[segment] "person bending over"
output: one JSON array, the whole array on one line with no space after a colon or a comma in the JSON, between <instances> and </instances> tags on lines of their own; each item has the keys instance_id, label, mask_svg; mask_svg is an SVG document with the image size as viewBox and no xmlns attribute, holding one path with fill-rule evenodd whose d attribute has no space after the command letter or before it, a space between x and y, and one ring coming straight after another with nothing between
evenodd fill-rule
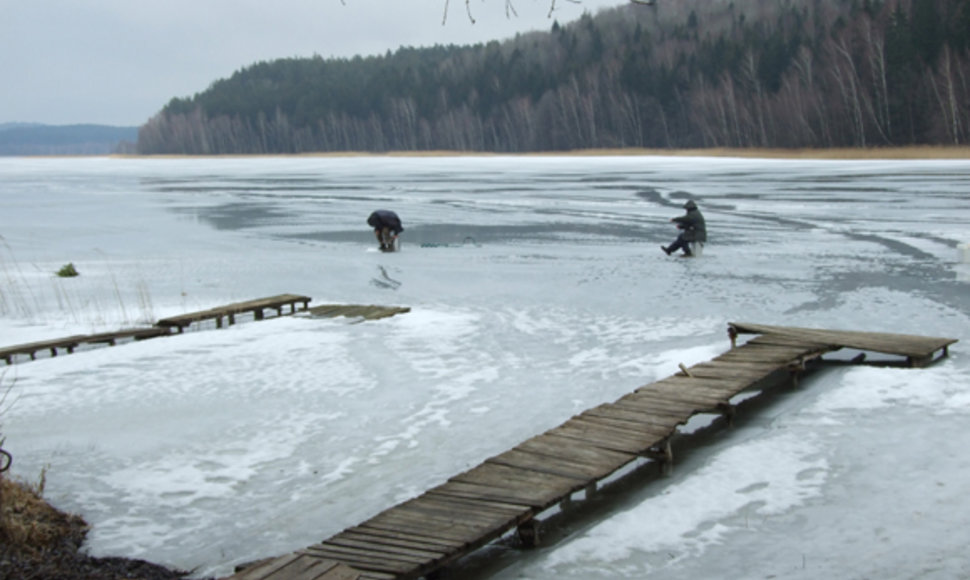
<instances>
[{"instance_id":1,"label":"person bending over","mask_svg":"<svg viewBox=\"0 0 970 580\"><path fill-rule=\"evenodd\" d=\"M399 235L403 230L401 220L395 212L388 210L376 210L368 216L367 223L374 229L375 235L380 245L380 251L393 251L395 248L395 242Z\"/></svg>"}]
</instances>

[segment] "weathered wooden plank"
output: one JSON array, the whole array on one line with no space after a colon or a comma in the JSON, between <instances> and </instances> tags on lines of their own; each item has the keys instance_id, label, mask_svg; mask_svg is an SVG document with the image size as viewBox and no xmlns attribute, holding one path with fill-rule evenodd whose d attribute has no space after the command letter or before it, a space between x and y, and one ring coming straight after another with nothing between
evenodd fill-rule
<instances>
[{"instance_id":1,"label":"weathered wooden plank","mask_svg":"<svg viewBox=\"0 0 970 580\"><path fill-rule=\"evenodd\" d=\"M747 378L742 379L736 378L698 377L690 377L683 375L674 375L655 382L632 393L633 396L640 396L652 392L660 394L668 393L689 394L696 398L707 398L710 404L714 401L721 401L729 399L740 392L748 389L761 379Z\"/></svg>"},{"instance_id":2,"label":"weathered wooden plank","mask_svg":"<svg viewBox=\"0 0 970 580\"><path fill-rule=\"evenodd\" d=\"M171 335L171 330L167 328L155 327L146 327L148 328L127 329L94 334L84 336L83 343L109 343L114 345L116 341L129 338L140 340L162 336L167 336Z\"/></svg>"},{"instance_id":3,"label":"weathered wooden plank","mask_svg":"<svg viewBox=\"0 0 970 580\"><path fill-rule=\"evenodd\" d=\"M557 459L549 456L530 453L517 449L513 449L486 460L486 462L500 464L527 470L574 478L580 482L584 482L597 479L602 476L604 469Z\"/></svg>"},{"instance_id":4,"label":"weathered wooden plank","mask_svg":"<svg viewBox=\"0 0 970 580\"><path fill-rule=\"evenodd\" d=\"M421 566L420 563L411 562L388 558L383 555L375 555L364 552L353 552L349 550L336 549L335 547L325 547L318 544L305 548L305 552L314 556L337 561L356 569L365 570L371 570L398 575L406 574Z\"/></svg>"},{"instance_id":5,"label":"weathered wooden plank","mask_svg":"<svg viewBox=\"0 0 970 580\"><path fill-rule=\"evenodd\" d=\"M630 453L639 453L669 436L669 432L660 431L634 430L619 428L605 420L598 421L593 418L586 418L574 417L558 427L550 431L555 434L587 440L594 444L618 451Z\"/></svg>"},{"instance_id":6,"label":"weathered wooden plank","mask_svg":"<svg viewBox=\"0 0 970 580\"><path fill-rule=\"evenodd\" d=\"M471 528L457 524L444 525L399 513L387 514L372 519L360 525L370 528L397 532L436 542L440 544L452 545L459 549L468 545L476 539L480 531L480 527Z\"/></svg>"},{"instance_id":7,"label":"weathered wooden plank","mask_svg":"<svg viewBox=\"0 0 970 580\"><path fill-rule=\"evenodd\" d=\"M6 357L19 354L24 355L29 355L33 358L36 352L44 350L52 350L52 356L56 356L55 349L67 349L71 351L84 341L85 335L75 335L70 337L26 343L0 349L0 357Z\"/></svg>"},{"instance_id":8,"label":"weathered wooden plank","mask_svg":"<svg viewBox=\"0 0 970 580\"><path fill-rule=\"evenodd\" d=\"M463 544L474 540L483 530L489 530L492 526L491 522L484 522L458 519L454 517L448 518L436 517L426 514L395 508L373 518L366 523L373 527L381 527L403 531L412 531L424 534L428 536L455 541L460 540Z\"/></svg>"},{"instance_id":9,"label":"weathered wooden plank","mask_svg":"<svg viewBox=\"0 0 970 580\"><path fill-rule=\"evenodd\" d=\"M262 580L270 578L274 580L353 580L358 578L360 573L334 560L317 557L301 552L296 552L259 564L233 575L225 580Z\"/></svg>"},{"instance_id":10,"label":"weathered wooden plank","mask_svg":"<svg viewBox=\"0 0 970 580\"><path fill-rule=\"evenodd\" d=\"M260 580L271 576L297 560L301 555L297 553L290 553L250 567L229 577L225 580Z\"/></svg>"},{"instance_id":11,"label":"weathered wooden plank","mask_svg":"<svg viewBox=\"0 0 970 580\"><path fill-rule=\"evenodd\" d=\"M730 379L732 378L747 381L751 381L758 380L765 377L778 370L779 365L773 364L764 365L746 364L733 364L725 362L720 362L716 363L701 363L688 369L693 377L698 378Z\"/></svg>"},{"instance_id":12,"label":"weathered wooden plank","mask_svg":"<svg viewBox=\"0 0 970 580\"><path fill-rule=\"evenodd\" d=\"M498 501L509 504L515 504L534 509L543 509L554 503L554 498L541 490L537 491L531 488L504 488L488 485L483 485L459 481L449 481L427 492L431 494L438 494L453 497L485 501Z\"/></svg>"},{"instance_id":13,"label":"weathered wooden plank","mask_svg":"<svg viewBox=\"0 0 970 580\"><path fill-rule=\"evenodd\" d=\"M746 363L757 363L762 362L782 365L813 353L824 353L827 349L807 349L795 347L773 346L754 346L746 345L727 352L714 358L711 362Z\"/></svg>"},{"instance_id":14,"label":"weathered wooden plank","mask_svg":"<svg viewBox=\"0 0 970 580\"><path fill-rule=\"evenodd\" d=\"M614 404L608 405L601 405L586 411L579 415L580 417L589 416L593 416L629 422L639 426L653 427L667 431L673 430L680 422L677 418L669 415L657 415L639 410L626 409Z\"/></svg>"},{"instance_id":15,"label":"weathered wooden plank","mask_svg":"<svg viewBox=\"0 0 970 580\"><path fill-rule=\"evenodd\" d=\"M837 350L842 347L836 344L812 341L792 336L788 336L773 334L768 335L759 335L746 341L743 345L738 346L737 348L753 347L768 347L775 346L797 348L803 349L806 351L826 351Z\"/></svg>"},{"instance_id":16,"label":"weathered wooden plank","mask_svg":"<svg viewBox=\"0 0 970 580\"><path fill-rule=\"evenodd\" d=\"M335 553L345 554L352 557L361 556L378 558L403 563L410 567L415 567L427 563L432 563L443 558L447 554L435 553L426 553L404 549L399 547L372 543L363 545L357 545L351 540L338 535L314 546L318 550L328 550Z\"/></svg>"},{"instance_id":17,"label":"weathered wooden plank","mask_svg":"<svg viewBox=\"0 0 970 580\"><path fill-rule=\"evenodd\" d=\"M485 520L474 518L463 519L454 513L450 516L440 515L422 511L402 508L398 506L379 515L366 522L369 526L396 529L402 532L412 530L428 536L443 539L447 539L452 542L459 540L464 543L472 542L479 536L492 530L498 520Z\"/></svg>"},{"instance_id":18,"label":"weathered wooden plank","mask_svg":"<svg viewBox=\"0 0 970 580\"><path fill-rule=\"evenodd\" d=\"M609 429L610 435L614 437L625 437L632 440L641 442L649 446L653 442L669 436L673 429L664 429L649 425L640 425L625 421L590 415L582 414L571 419L569 423L583 423L601 428Z\"/></svg>"},{"instance_id":19,"label":"weathered wooden plank","mask_svg":"<svg viewBox=\"0 0 970 580\"><path fill-rule=\"evenodd\" d=\"M681 404L664 401L647 396L634 393L621 397L612 404L619 409L657 414L668 417L674 420L678 420L679 424L687 421L691 416L695 414L694 405Z\"/></svg>"},{"instance_id":20,"label":"weathered wooden plank","mask_svg":"<svg viewBox=\"0 0 970 580\"><path fill-rule=\"evenodd\" d=\"M732 322L730 326L740 333L769 334L787 336L818 342L838 345L843 347L914 357L926 357L956 342L956 339L922 336L905 334L813 329L800 327L788 327Z\"/></svg>"},{"instance_id":21,"label":"weathered wooden plank","mask_svg":"<svg viewBox=\"0 0 970 580\"><path fill-rule=\"evenodd\" d=\"M337 566L317 575L306 580L363 580L364 575L360 572L344 564L338 564ZM380 580L387 580L394 577L385 575ZM379 580L372 576L367 576L373 580Z\"/></svg>"},{"instance_id":22,"label":"weathered wooden plank","mask_svg":"<svg viewBox=\"0 0 970 580\"><path fill-rule=\"evenodd\" d=\"M368 320L375 320L400 314L410 312L410 307L393 307L373 305L354 305L326 304L309 309L310 315L318 317L335 317L339 316L348 317L362 317Z\"/></svg>"},{"instance_id":23,"label":"weathered wooden plank","mask_svg":"<svg viewBox=\"0 0 970 580\"><path fill-rule=\"evenodd\" d=\"M264 309L276 309L278 314L282 315L284 306L290 306L291 312L296 312L296 303L302 303L305 310L311 298L306 296L291 294L283 294L277 296L235 303L208 309L168 317L157 321L156 326L183 328L197 322L214 319L218 321L224 317L228 318L231 324L235 315L248 312L253 312L257 319L262 318Z\"/></svg>"},{"instance_id":24,"label":"weathered wooden plank","mask_svg":"<svg viewBox=\"0 0 970 580\"><path fill-rule=\"evenodd\" d=\"M484 526L503 525L517 519L529 510L523 510L518 506L511 508L503 508L498 504L478 503L459 500L449 500L424 493L416 499L400 505L395 510L445 522L459 521L466 524Z\"/></svg>"},{"instance_id":25,"label":"weathered wooden plank","mask_svg":"<svg viewBox=\"0 0 970 580\"><path fill-rule=\"evenodd\" d=\"M647 412L662 414L676 418L680 418L686 420L696 412L695 404L663 400L656 398L650 396L649 392L645 393L632 392L616 400L614 404L621 408L641 409Z\"/></svg>"},{"instance_id":26,"label":"weathered wooden plank","mask_svg":"<svg viewBox=\"0 0 970 580\"><path fill-rule=\"evenodd\" d=\"M551 433L543 433L520 444L515 448L598 467L604 467L612 465L623 464L636 458L636 454L608 450Z\"/></svg>"},{"instance_id":27,"label":"weathered wooden plank","mask_svg":"<svg viewBox=\"0 0 970 580\"><path fill-rule=\"evenodd\" d=\"M361 570L358 580L400 580L399 576L392 574L388 574L382 573L375 571L371 571Z\"/></svg>"},{"instance_id":28,"label":"weathered wooden plank","mask_svg":"<svg viewBox=\"0 0 970 580\"><path fill-rule=\"evenodd\" d=\"M391 522L369 520L351 529L357 532L377 535L386 534L397 534L403 537L407 537L430 545L449 546L456 550L461 549L468 545L467 541L461 538L456 538L447 534L442 534L440 528L434 528L428 532L415 528L404 530L400 529L396 524L389 525Z\"/></svg>"},{"instance_id":29,"label":"weathered wooden plank","mask_svg":"<svg viewBox=\"0 0 970 580\"><path fill-rule=\"evenodd\" d=\"M685 388L674 383L678 379L670 378L636 389L635 393L641 396L650 396L659 400L663 400L693 404L698 412L703 412L717 407L730 400L730 395L726 394L717 395L700 392L699 387Z\"/></svg>"},{"instance_id":30,"label":"weathered wooden plank","mask_svg":"<svg viewBox=\"0 0 970 580\"><path fill-rule=\"evenodd\" d=\"M563 496L584 487L582 483L572 478L556 476L549 474L540 475L532 472L491 463L483 463L478 466L454 477L449 480L491 486L499 488L521 488L530 487L551 497Z\"/></svg>"},{"instance_id":31,"label":"weathered wooden plank","mask_svg":"<svg viewBox=\"0 0 970 580\"><path fill-rule=\"evenodd\" d=\"M452 552L461 545L445 543L427 538L393 531L367 527L362 525L342 531L337 535L350 539L356 539L362 541L378 541L386 544L443 554Z\"/></svg>"},{"instance_id":32,"label":"weathered wooden plank","mask_svg":"<svg viewBox=\"0 0 970 580\"><path fill-rule=\"evenodd\" d=\"M496 517L506 517L517 518L530 510L519 504L495 501L475 500L467 498L458 498L436 495L433 488L420 496L421 506L426 504L436 506L442 509L459 510L463 513L472 512L479 512Z\"/></svg>"},{"instance_id":33,"label":"weathered wooden plank","mask_svg":"<svg viewBox=\"0 0 970 580\"><path fill-rule=\"evenodd\" d=\"M379 538L373 537L363 538L357 535L341 533L324 541L321 545L334 545L359 549L374 553L380 553L399 554L419 559L419 561L436 561L454 550L449 549L443 550L429 550L412 546L403 546L393 541L383 541Z\"/></svg>"}]
</instances>

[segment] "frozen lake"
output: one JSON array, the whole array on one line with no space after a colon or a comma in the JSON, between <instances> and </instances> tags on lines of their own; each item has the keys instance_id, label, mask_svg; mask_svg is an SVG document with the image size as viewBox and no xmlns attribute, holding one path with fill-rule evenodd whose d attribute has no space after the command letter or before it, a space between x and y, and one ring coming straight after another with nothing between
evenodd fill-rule
<instances>
[{"instance_id":1,"label":"frozen lake","mask_svg":"<svg viewBox=\"0 0 970 580\"><path fill-rule=\"evenodd\" d=\"M48 499L86 518L90 553L141 558L207 576L228 574L236 564L305 547L421 492L589 408L727 350L727 321L958 337L950 358L928 369L835 368L819 372L680 458L670 479L619 488L594 498L595 508L552 526L549 544L529 552L502 541L468 563L461 578L699 578L731 576L741 578L949 578L969 576L970 466L970 358L970 264L959 263L957 245L970 242L970 161L811 161L654 157L353 158L161 159L0 159L0 346L146 324L166 316L281 293L306 294L314 301L410 306L410 313L374 322L294 316L0 366L0 429L18 477L33 481L46 469ZM659 248L677 235L670 221L688 198L696 200L707 219L710 242L699 260L668 258ZM377 208L395 209L405 223L401 253L381 254L365 220ZM69 280L53 276L68 261L82 274Z\"/></svg>"}]
</instances>

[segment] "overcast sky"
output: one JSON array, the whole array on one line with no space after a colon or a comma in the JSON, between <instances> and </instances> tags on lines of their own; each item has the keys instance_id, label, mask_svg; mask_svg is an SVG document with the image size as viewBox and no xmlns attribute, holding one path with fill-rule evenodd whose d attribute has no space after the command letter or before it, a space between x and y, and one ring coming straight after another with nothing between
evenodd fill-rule
<instances>
[{"instance_id":1,"label":"overcast sky","mask_svg":"<svg viewBox=\"0 0 970 580\"><path fill-rule=\"evenodd\" d=\"M556 19L562 24L606 7L622 5L629 0L556 0L552 18L549 13L552 0L512 0L518 15L506 16L506 0L469 0L475 23L468 19L465 0L450 0L445 20L445 0L0 0L0 122L38 122L51 124L96 123L115 125L141 125L174 97L186 97L204 90L213 82L257 61L318 54L324 57L380 54L404 46L428 46L436 44L466 44L511 37L518 31L548 30Z\"/></svg>"}]
</instances>

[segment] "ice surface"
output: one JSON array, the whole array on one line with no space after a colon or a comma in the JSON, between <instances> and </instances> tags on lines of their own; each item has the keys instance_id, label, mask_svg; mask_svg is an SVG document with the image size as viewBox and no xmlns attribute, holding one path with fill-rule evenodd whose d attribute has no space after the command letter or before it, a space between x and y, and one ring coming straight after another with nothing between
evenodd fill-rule
<instances>
[{"instance_id":1,"label":"ice surface","mask_svg":"<svg viewBox=\"0 0 970 580\"><path fill-rule=\"evenodd\" d=\"M682 457L667 480L605 493L591 515L565 522L550 545L526 552L502 542L463 569L462 577L529 578L949 578L967 576L969 460L970 366L962 353L970 327L970 265L958 263L957 245L970 241L970 163L963 161L810 161L644 157L117 159L0 159L0 345L148 324L168 315L286 292L312 295L313 301L410 306L410 313L372 322L295 316L95 349L0 368L4 400L0 425L18 477L34 479L47 467L47 496L61 508L80 513L93 525L87 548L94 554L138 557L208 575L228 573L238 563L305 547L418 493L582 411L725 351L727 321L923 334L959 338L949 359L929 369L836 368L816 374ZM669 258L658 249L677 234L670 221L688 198L697 200L708 221L710 242L699 260ZM405 222L401 253L378 253L365 217L380 206L396 210ZM64 280L53 273L71 261L82 275Z\"/></svg>"}]
</instances>

